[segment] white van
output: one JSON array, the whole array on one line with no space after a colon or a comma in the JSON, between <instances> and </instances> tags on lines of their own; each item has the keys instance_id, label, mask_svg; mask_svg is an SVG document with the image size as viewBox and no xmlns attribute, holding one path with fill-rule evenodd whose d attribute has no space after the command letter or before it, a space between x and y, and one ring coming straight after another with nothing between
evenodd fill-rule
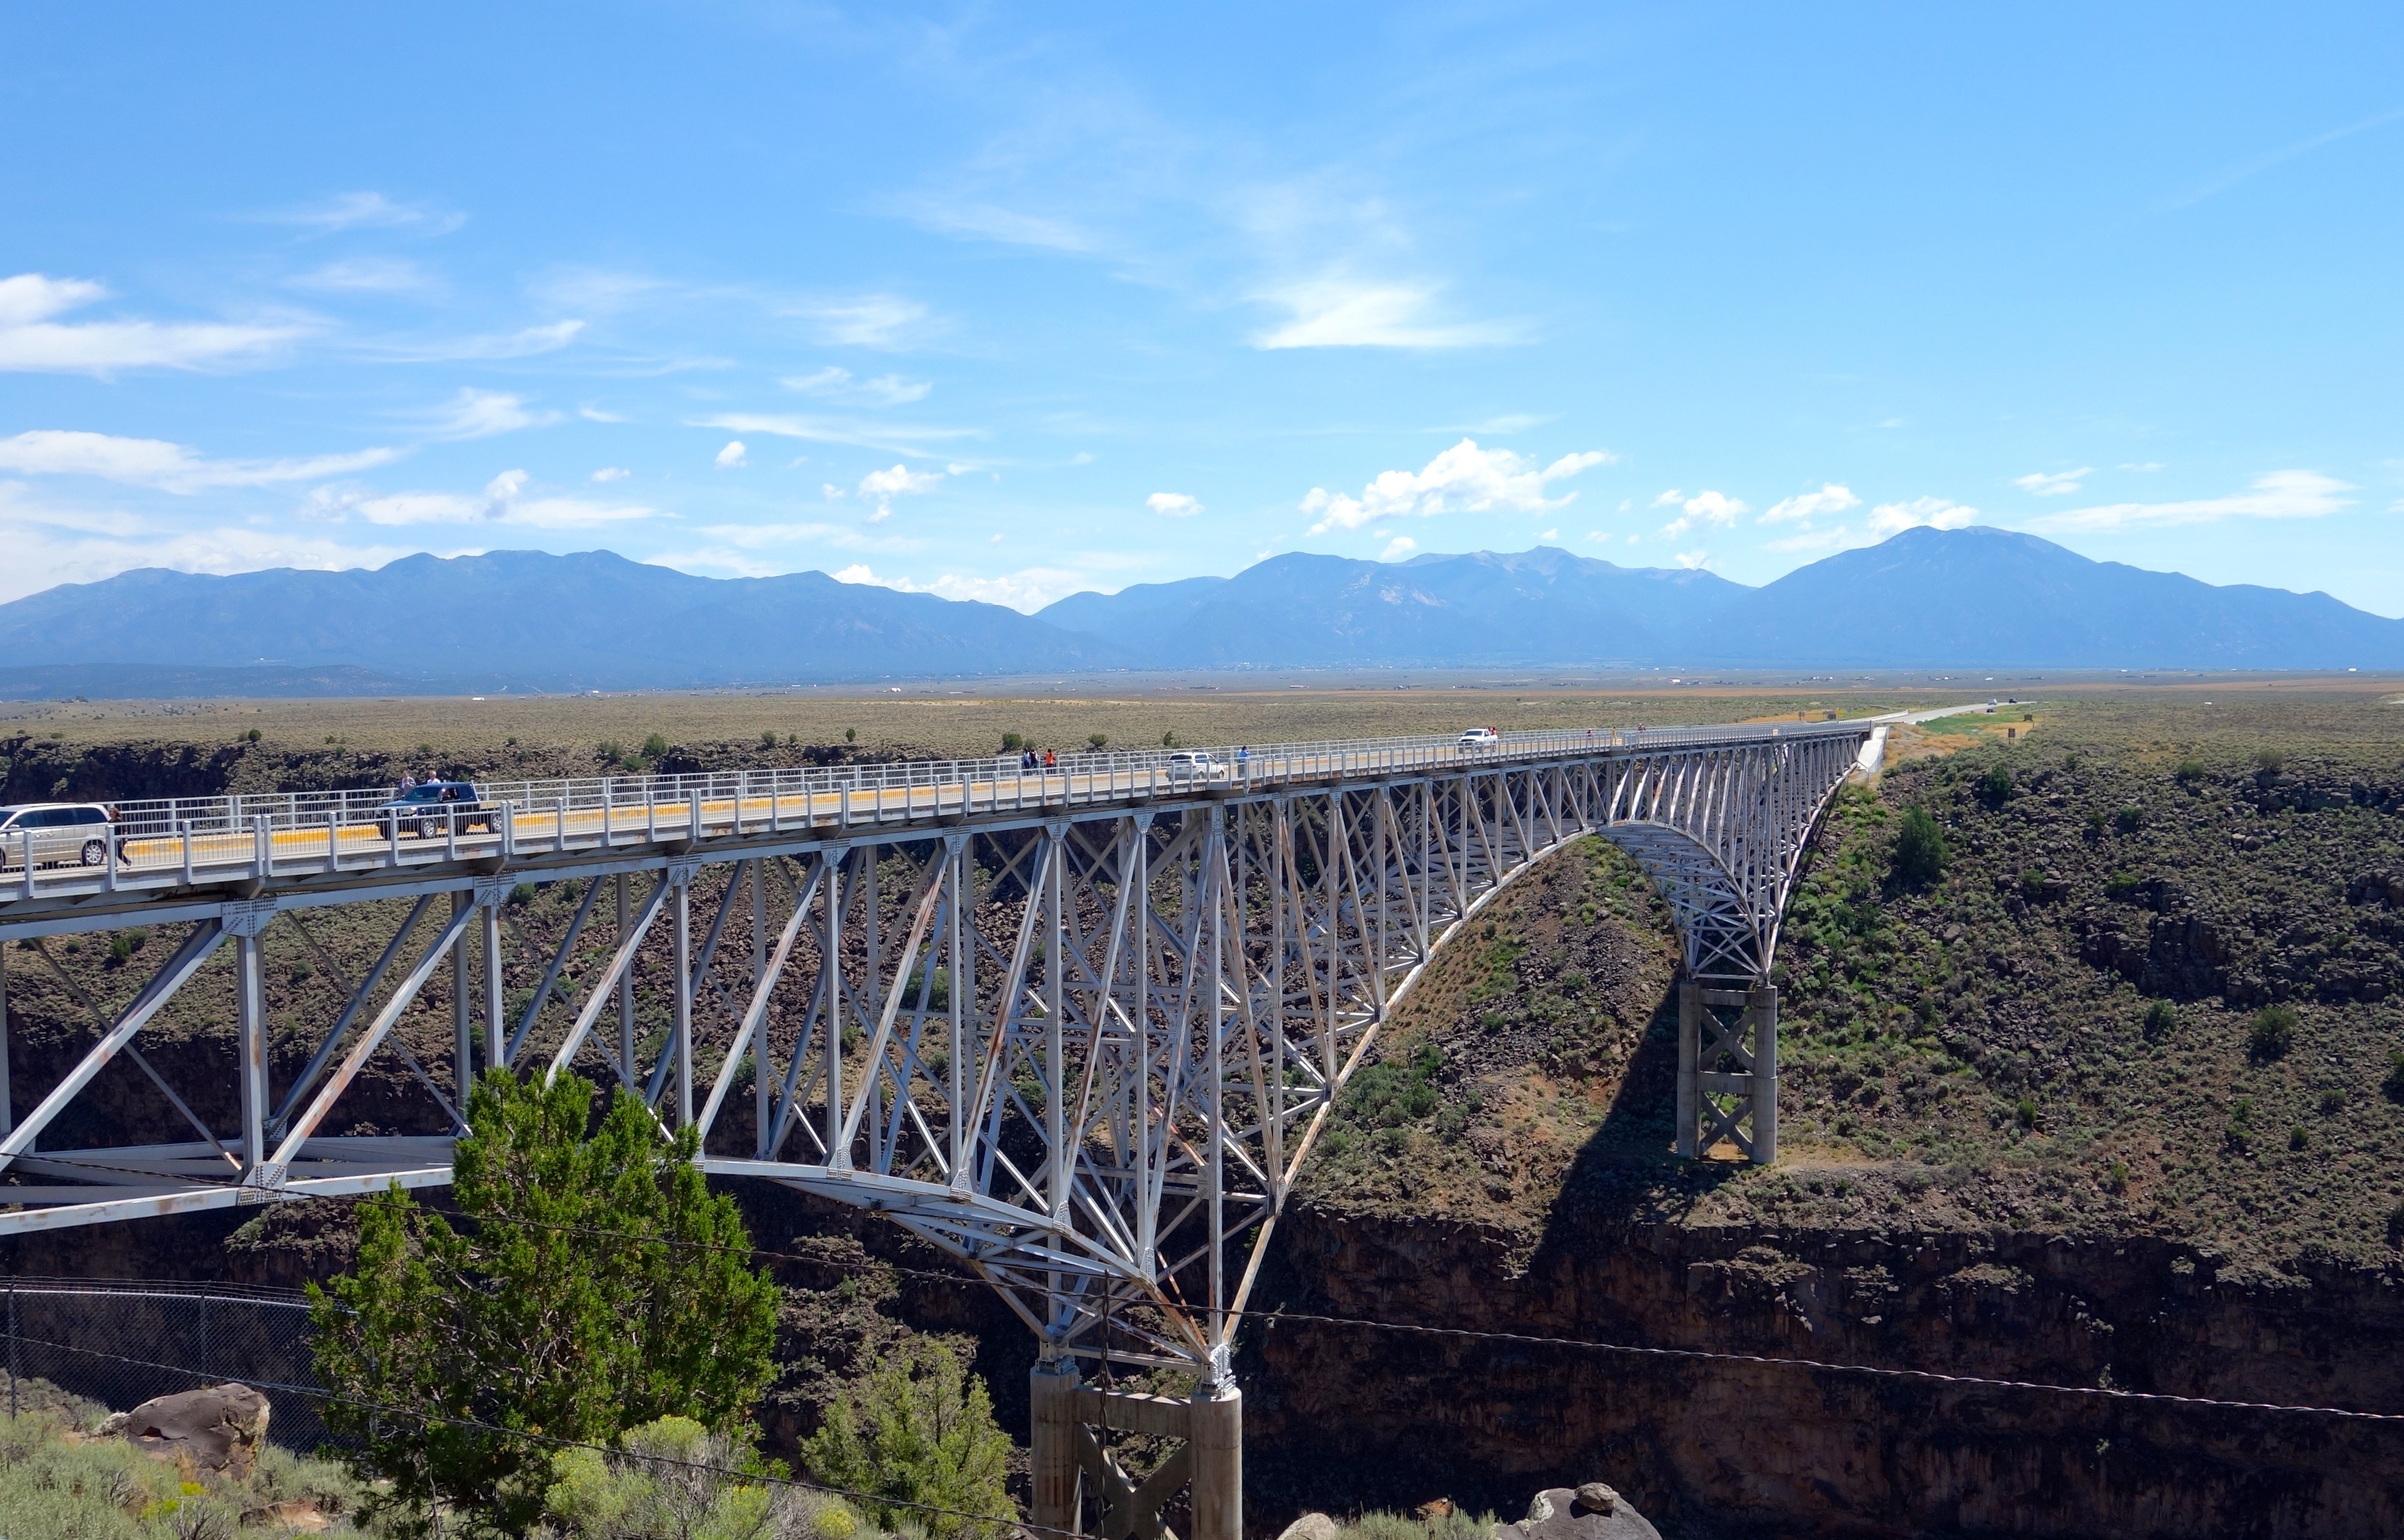
<instances>
[{"instance_id":1,"label":"white van","mask_svg":"<svg viewBox=\"0 0 2404 1540\"><path fill-rule=\"evenodd\" d=\"M23 867L30 839L31 860L37 865L74 863L93 867L105 864L114 843L110 809L100 804L36 804L0 807L0 869Z\"/></svg>"}]
</instances>

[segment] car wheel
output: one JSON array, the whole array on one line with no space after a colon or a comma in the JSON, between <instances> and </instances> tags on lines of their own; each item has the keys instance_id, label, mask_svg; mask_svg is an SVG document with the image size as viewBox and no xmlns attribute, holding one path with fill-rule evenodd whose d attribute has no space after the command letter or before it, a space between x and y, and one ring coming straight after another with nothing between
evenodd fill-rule
<instances>
[{"instance_id":1,"label":"car wheel","mask_svg":"<svg viewBox=\"0 0 2404 1540\"><path fill-rule=\"evenodd\" d=\"M80 864L89 867L102 865L106 861L106 845L103 840L94 839L84 842L80 853Z\"/></svg>"},{"instance_id":2,"label":"car wheel","mask_svg":"<svg viewBox=\"0 0 2404 1540\"><path fill-rule=\"evenodd\" d=\"M438 827L436 820L429 819L421 819L416 825L416 833L420 839L431 839L437 836Z\"/></svg>"}]
</instances>

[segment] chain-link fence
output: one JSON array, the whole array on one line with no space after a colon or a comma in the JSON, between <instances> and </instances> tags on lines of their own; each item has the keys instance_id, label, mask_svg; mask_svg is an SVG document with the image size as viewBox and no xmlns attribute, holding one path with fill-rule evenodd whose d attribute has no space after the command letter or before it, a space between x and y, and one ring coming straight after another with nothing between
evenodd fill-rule
<instances>
[{"instance_id":1,"label":"chain-link fence","mask_svg":"<svg viewBox=\"0 0 2404 1540\"><path fill-rule=\"evenodd\" d=\"M311 1323L306 1300L295 1294L217 1285L16 1279L6 1281L6 1410L13 1414L57 1403L59 1391L124 1411L156 1396L236 1380L259 1389L271 1401L271 1440L287 1449L312 1453L334 1440L314 1398L297 1391L316 1384L311 1362Z\"/></svg>"}]
</instances>

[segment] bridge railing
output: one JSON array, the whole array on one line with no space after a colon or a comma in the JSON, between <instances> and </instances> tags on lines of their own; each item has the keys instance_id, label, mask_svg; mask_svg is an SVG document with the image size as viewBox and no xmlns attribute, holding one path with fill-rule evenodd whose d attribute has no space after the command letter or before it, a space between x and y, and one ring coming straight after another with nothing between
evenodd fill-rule
<instances>
[{"instance_id":1,"label":"bridge railing","mask_svg":"<svg viewBox=\"0 0 2404 1540\"><path fill-rule=\"evenodd\" d=\"M430 864L468 856L520 856L744 834L874 827L940 817L1098 804L1207 789L1250 790L1332 778L1516 765L1614 751L1656 750L1863 731L1859 721L1688 727L1538 729L1503 734L1489 745L1464 745L1459 735L1072 753L1029 766L1021 756L457 784L459 801L402 806L393 787L119 801L110 825L0 835L0 902L60 893Z\"/></svg>"}]
</instances>

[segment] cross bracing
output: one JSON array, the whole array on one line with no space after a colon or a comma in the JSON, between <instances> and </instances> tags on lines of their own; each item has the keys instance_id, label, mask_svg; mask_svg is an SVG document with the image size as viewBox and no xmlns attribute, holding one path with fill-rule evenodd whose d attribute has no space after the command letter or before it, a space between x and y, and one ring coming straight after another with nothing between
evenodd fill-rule
<instances>
[{"instance_id":1,"label":"cross bracing","mask_svg":"<svg viewBox=\"0 0 2404 1540\"><path fill-rule=\"evenodd\" d=\"M1810 828L1831 793L1883 737L1867 722L1659 731L1529 733L1467 751L1448 737L1273 747L1195 762L1160 755L1080 756L1047 772L999 761L482 787L476 814L422 832L375 823L366 796L125 804L98 866L0 866L0 1017L8 973L55 974L91 1019L90 1047L0 1113L0 1233L445 1182L469 1071L502 1065L626 1085L669 1127L698 1124L709 1172L767 1180L880 1212L975 1267L1045 1342L1045 1356L1189 1367L1218 1383L1279 1210L1377 1031L1443 946L1501 888L1569 842L1594 833L1624 847L1661 886L1684 939L1696 1051L1681 1068L1681 1149L1698 1154L1723 1136L1760 1156L1774 1093L1774 1003L1763 1006L1780 916ZM48 949L57 937L143 927L172 940L165 961L112 1002L88 997ZM143 1033L177 992L231 974L233 1029L166 1067L143 1055ZM340 985L341 1008L271 1029L267 945L303 953ZM112 1106L155 1105L158 1128L144 1143L63 1140L79 1097L127 1074L141 1079ZM372 960L347 971L316 934L337 917L373 932ZM566 893L542 934L523 925L509 898L526 882ZM373 1116L354 1110L372 1074Z\"/></svg>"}]
</instances>

